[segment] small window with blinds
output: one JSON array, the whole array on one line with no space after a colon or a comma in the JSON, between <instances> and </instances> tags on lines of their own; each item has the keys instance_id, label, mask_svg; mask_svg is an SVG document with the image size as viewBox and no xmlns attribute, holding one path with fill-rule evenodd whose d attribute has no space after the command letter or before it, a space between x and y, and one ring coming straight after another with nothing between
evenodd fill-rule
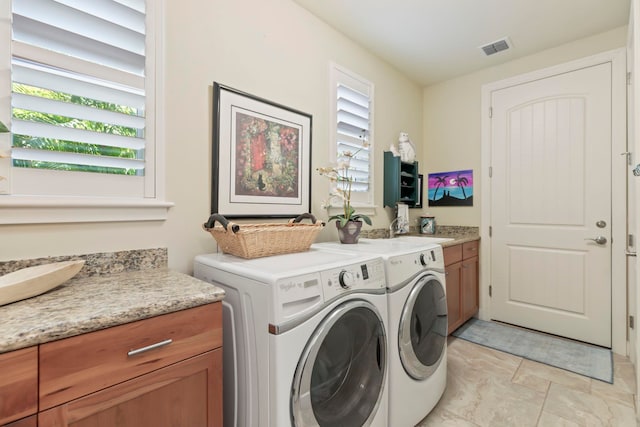
<instances>
[{"instance_id":1,"label":"small window with blinds","mask_svg":"<svg viewBox=\"0 0 640 427\"><path fill-rule=\"evenodd\" d=\"M373 107L373 84L341 67L333 65L331 71L331 76L335 110L335 128L333 132L335 143L332 148L332 158L336 161L346 152L350 152L353 156L350 162L350 174L353 179L351 183L351 195L353 204L368 205L373 205L373 161L372 157L373 137L372 127Z\"/></svg>"},{"instance_id":2,"label":"small window with blinds","mask_svg":"<svg viewBox=\"0 0 640 427\"><path fill-rule=\"evenodd\" d=\"M11 194L131 197L154 197L153 176L145 178L153 157L153 126L147 105L153 93L149 78L153 71L146 51L147 15L145 0L14 0L12 4L12 103Z\"/></svg>"}]
</instances>

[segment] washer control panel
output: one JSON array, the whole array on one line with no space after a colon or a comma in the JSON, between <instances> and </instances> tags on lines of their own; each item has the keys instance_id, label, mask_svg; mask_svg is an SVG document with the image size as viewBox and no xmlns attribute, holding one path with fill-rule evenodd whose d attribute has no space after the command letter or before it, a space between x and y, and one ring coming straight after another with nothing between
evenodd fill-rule
<instances>
[{"instance_id":1,"label":"washer control panel","mask_svg":"<svg viewBox=\"0 0 640 427\"><path fill-rule=\"evenodd\" d=\"M277 280L275 284L273 303L274 324L279 324L295 318L300 315L314 310L336 297L346 292L373 290L382 291L386 290L384 263L382 258L371 258L366 261L341 266L307 274L288 277Z\"/></svg>"},{"instance_id":2,"label":"washer control panel","mask_svg":"<svg viewBox=\"0 0 640 427\"><path fill-rule=\"evenodd\" d=\"M386 286L385 281L384 261L380 258L375 258L366 262L352 264L334 269L326 270L320 273L323 289L325 301L328 301L346 292L362 290L384 290Z\"/></svg>"}]
</instances>

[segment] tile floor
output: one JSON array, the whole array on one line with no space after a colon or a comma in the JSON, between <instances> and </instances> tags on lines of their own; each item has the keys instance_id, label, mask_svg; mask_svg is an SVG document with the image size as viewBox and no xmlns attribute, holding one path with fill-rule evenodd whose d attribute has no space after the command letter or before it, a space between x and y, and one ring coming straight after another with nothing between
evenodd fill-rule
<instances>
[{"instance_id":1,"label":"tile floor","mask_svg":"<svg viewBox=\"0 0 640 427\"><path fill-rule=\"evenodd\" d=\"M595 426L638 427L634 409L635 377L633 364L626 358L614 354L614 381L613 385L488 348L457 338L450 337L448 345L448 368L447 387L441 400L433 410L418 426L495 427L503 426L514 427L536 426L541 427Z\"/></svg>"}]
</instances>

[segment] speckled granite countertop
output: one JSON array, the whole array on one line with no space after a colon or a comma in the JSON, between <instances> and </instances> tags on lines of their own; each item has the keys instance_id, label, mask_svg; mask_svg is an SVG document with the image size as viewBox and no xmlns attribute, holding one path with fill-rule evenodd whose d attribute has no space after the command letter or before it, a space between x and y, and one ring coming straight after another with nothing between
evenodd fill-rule
<instances>
[{"instance_id":1,"label":"speckled granite countertop","mask_svg":"<svg viewBox=\"0 0 640 427\"><path fill-rule=\"evenodd\" d=\"M79 274L59 287L36 297L6 305L0 307L0 354L5 352L147 318L218 301L224 297L224 291L220 288L187 275L169 270L159 262L132 262L136 257L124 256L127 261L114 268L119 272L111 272L102 262L92 263L84 256L48 259L48 263L69 259L86 259L87 262ZM7 263L1 263L0 271L7 270L14 271L15 267L7 268ZM96 264L102 266L99 274L94 273ZM30 265L43 264L40 259ZM21 268L28 266L23 263ZM144 268L138 269L142 264Z\"/></svg>"},{"instance_id":2,"label":"speckled granite countertop","mask_svg":"<svg viewBox=\"0 0 640 427\"><path fill-rule=\"evenodd\" d=\"M438 225L436 229L436 234L432 235L420 234L417 227L411 226L409 235L413 236L443 238L452 238L452 241L442 242L439 244L444 247L451 246L481 239L480 238L479 233L479 227L465 226L442 226ZM363 230L360 237L373 238L389 238L389 229L375 229L373 230Z\"/></svg>"},{"instance_id":3,"label":"speckled granite countertop","mask_svg":"<svg viewBox=\"0 0 640 427\"><path fill-rule=\"evenodd\" d=\"M460 226L437 226L435 235L415 234L419 236L442 238L453 238L454 240L447 242L442 242L440 246L446 247L477 240L480 239L478 227Z\"/></svg>"}]
</instances>

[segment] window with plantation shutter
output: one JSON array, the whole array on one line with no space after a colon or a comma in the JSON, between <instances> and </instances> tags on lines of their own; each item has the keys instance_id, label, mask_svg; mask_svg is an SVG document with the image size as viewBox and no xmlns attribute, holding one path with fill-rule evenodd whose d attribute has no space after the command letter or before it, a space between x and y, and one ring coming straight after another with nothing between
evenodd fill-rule
<instances>
[{"instance_id":1,"label":"window with plantation shutter","mask_svg":"<svg viewBox=\"0 0 640 427\"><path fill-rule=\"evenodd\" d=\"M332 87L335 107L335 143L332 150L332 157L338 161L345 151L353 154L350 164L350 173L353 179L351 189L353 203L360 206L373 205L373 161L372 157L373 147L372 117L373 113L373 84L341 67L333 64L331 72Z\"/></svg>"},{"instance_id":2,"label":"window with plantation shutter","mask_svg":"<svg viewBox=\"0 0 640 427\"><path fill-rule=\"evenodd\" d=\"M11 135L10 162L0 169L0 175L5 177L0 192L14 196L77 197L127 200L126 205L133 206L132 200L157 200L156 175L156 88L155 67L157 48L155 41L157 36L156 13L162 2L138 0L11 0L11 45L10 58L11 80ZM0 195L0 208L6 200Z\"/></svg>"}]
</instances>

